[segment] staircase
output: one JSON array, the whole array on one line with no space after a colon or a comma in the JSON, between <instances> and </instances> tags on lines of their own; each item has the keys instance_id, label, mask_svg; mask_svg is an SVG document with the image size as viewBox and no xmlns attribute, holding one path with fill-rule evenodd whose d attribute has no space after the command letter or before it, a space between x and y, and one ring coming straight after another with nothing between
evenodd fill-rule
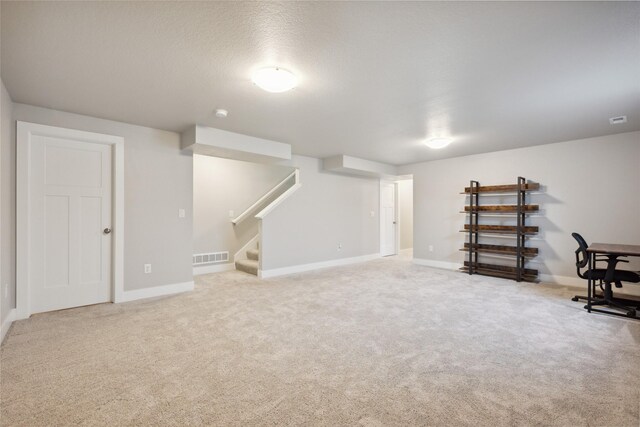
<instances>
[{"instance_id":1,"label":"staircase","mask_svg":"<svg viewBox=\"0 0 640 427\"><path fill-rule=\"evenodd\" d=\"M230 220L234 227L246 219L252 217L261 220L287 198L301 187L299 175L299 171L296 167L290 174L237 217ZM242 271L257 276L260 268L259 259L259 236L256 236L243 247L238 250L234 257L236 270ZM242 251L246 248L252 247L250 245L257 245L256 249L247 249L243 255ZM246 253L247 259L243 259Z\"/></svg>"},{"instance_id":2,"label":"staircase","mask_svg":"<svg viewBox=\"0 0 640 427\"><path fill-rule=\"evenodd\" d=\"M235 262L236 269L253 275L258 275L259 263L259 249L251 249L246 251L247 259L239 260Z\"/></svg>"}]
</instances>

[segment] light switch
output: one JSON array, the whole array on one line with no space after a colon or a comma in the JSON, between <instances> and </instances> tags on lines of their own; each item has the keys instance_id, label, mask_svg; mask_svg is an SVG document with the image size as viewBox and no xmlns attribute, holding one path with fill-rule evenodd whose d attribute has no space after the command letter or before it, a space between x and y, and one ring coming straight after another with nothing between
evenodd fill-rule
<instances>
[{"instance_id":1,"label":"light switch","mask_svg":"<svg viewBox=\"0 0 640 427\"><path fill-rule=\"evenodd\" d=\"M370 216L373 217L375 216L375 211L371 210L373 211L370 211Z\"/></svg>"},{"instance_id":2,"label":"light switch","mask_svg":"<svg viewBox=\"0 0 640 427\"><path fill-rule=\"evenodd\" d=\"M185 218L186 214L185 209L181 209L183 208L179 209L179 218Z\"/></svg>"},{"instance_id":3,"label":"light switch","mask_svg":"<svg viewBox=\"0 0 640 427\"><path fill-rule=\"evenodd\" d=\"M229 210L229 218L234 218L235 216L234 210Z\"/></svg>"}]
</instances>

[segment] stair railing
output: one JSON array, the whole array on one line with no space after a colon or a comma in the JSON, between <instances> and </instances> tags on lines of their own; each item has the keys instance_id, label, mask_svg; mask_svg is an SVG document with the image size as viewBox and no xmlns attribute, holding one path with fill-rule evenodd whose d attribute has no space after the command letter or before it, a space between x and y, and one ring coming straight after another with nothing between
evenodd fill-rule
<instances>
[{"instance_id":1,"label":"stair railing","mask_svg":"<svg viewBox=\"0 0 640 427\"><path fill-rule=\"evenodd\" d=\"M236 225L248 217L249 217L251 213L264 203L293 177L294 177L294 185L288 189L259 213L259 214L255 216L260 218L278 204L291 193L301 186L299 182L299 170L296 168L295 170L274 187L266 193L238 216L230 221L235 225ZM283 198L286 194L287 196Z\"/></svg>"}]
</instances>

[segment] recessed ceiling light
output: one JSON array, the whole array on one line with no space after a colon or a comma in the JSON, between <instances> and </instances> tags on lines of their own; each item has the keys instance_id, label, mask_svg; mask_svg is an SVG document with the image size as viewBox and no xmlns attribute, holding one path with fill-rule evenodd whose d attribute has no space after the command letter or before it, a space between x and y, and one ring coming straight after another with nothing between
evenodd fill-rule
<instances>
[{"instance_id":1,"label":"recessed ceiling light","mask_svg":"<svg viewBox=\"0 0 640 427\"><path fill-rule=\"evenodd\" d=\"M215 116L219 118L226 118L228 114L228 111L224 109L216 109L215 112Z\"/></svg>"},{"instance_id":2,"label":"recessed ceiling light","mask_svg":"<svg viewBox=\"0 0 640 427\"><path fill-rule=\"evenodd\" d=\"M251 80L261 88L269 92L278 93L287 91L297 86L298 82L297 77L289 71L278 67L268 67L257 70L253 75Z\"/></svg>"},{"instance_id":3,"label":"recessed ceiling light","mask_svg":"<svg viewBox=\"0 0 640 427\"><path fill-rule=\"evenodd\" d=\"M437 137L435 138L431 138L426 141L425 144L429 147L433 149L438 149L443 148L450 144L452 142L451 138Z\"/></svg>"},{"instance_id":4,"label":"recessed ceiling light","mask_svg":"<svg viewBox=\"0 0 640 427\"><path fill-rule=\"evenodd\" d=\"M611 125L618 124L626 123L627 121L627 116L619 116L617 117L613 117L609 119L609 121Z\"/></svg>"}]
</instances>

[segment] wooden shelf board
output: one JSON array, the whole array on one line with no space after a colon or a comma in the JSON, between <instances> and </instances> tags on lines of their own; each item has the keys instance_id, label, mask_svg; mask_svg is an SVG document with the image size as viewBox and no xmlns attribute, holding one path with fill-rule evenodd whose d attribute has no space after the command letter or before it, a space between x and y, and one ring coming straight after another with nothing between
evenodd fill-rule
<instances>
[{"instance_id":1,"label":"wooden shelf board","mask_svg":"<svg viewBox=\"0 0 640 427\"><path fill-rule=\"evenodd\" d=\"M484 192L478 193L483 196L490 197L513 196L515 196L518 194L517 191L502 191L500 192ZM543 194L543 192L541 191L531 190L532 191L525 190L528 195ZM471 194L467 192L460 192L457 194L461 195L465 195L467 196ZM472 193L475 194L479 194L477 193Z\"/></svg>"},{"instance_id":2,"label":"wooden shelf board","mask_svg":"<svg viewBox=\"0 0 640 427\"><path fill-rule=\"evenodd\" d=\"M485 244L479 243L481 244L474 244L473 247L479 249L487 249L503 251L511 251L516 252L516 247L514 246L503 245ZM523 247L522 250L523 252L531 254L538 254L538 248L532 247ZM468 242L464 244L464 248L468 248L471 246Z\"/></svg>"},{"instance_id":3,"label":"wooden shelf board","mask_svg":"<svg viewBox=\"0 0 640 427\"><path fill-rule=\"evenodd\" d=\"M486 249L477 249L476 252L481 253L493 254L507 256L511 256L515 257L516 255L515 251L513 252L500 251L496 250ZM527 258L532 258L537 256L537 254L528 254L526 253L522 255ZM459 250L465 252L469 252L468 248L464 248Z\"/></svg>"},{"instance_id":4,"label":"wooden shelf board","mask_svg":"<svg viewBox=\"0 0 640 427\"><path fill-rule=\"evenodd\" d=\"M480 225L478 226L474 226L471 233L490 234L517 235L517 226L486 225ZM536 226L525 226L523 235L534 235L538 233L539 228ZM471 228L469 224L465 224L463 230L459 231L468 233Z\"/></svg>"},{"instance_id":5,"label":"wooden shelf board","mask_svg":"<svg viewBox=\"0 0 640 427\"><path fill-rule=\"evenodd\" d=\"M477 233L482 234L502 235L506 235L515 236L516 234L515 232L499 231L482 230L478 230ZM526 232L522 234L526 236L531 236L537 234L536 232ZM459 232L468 233L469 233L469 230L459 230ZM471 233L476 233L476 231L475 231Z\"/></svg>"},{"instance_id":6,"label":"wooden shelf board","mask_svg":"<svg viewBox=\"0 0 640 427\"><path fill-rule=\"evenodd\" d=\"M495 277L509 279L516 279L516 273L511 273L494 270L476 269L473 274L477 274ZM529 275L523 275L520 280L527 282L537 282L537 277ZM461 267L460 271L468 273L468 267Z\"/></svg>"},{"instance_id":7,"label":"wooden shelf board","mask_svg":"<svg viewBox=\"0 0 640 427\"><path fill-rule=\"evenodd\" d=\"M518 213L517 205L482 205L472 208L469 206L465 206L464 212L475 212L498 213ZM537 212L539 209L539 205L535 204L526 204L522 206L522 212Z\"/></svg>"},{"instance_id":8,"label":"wooden shelf board","mask_svg":"<svg viewBox=\"0 0 640 427\"><path fill-rule=\"evenodd\" d=\"M479 244L474 246L473 250L479 253L491 253L505 255L517 256L517 250L515 246L499 245ZM522 255L529 257L533 257L537 256L538 252L537 248L528 247L524 247L522 250ZM468 242L466 242L461 250L467 252L470 250L470 246Z\"/></svg>"},{"instance_id":9,"label":"wooden shelf board","mask_svg":"<svg viewBox=\"0 0 640 427\"><path fill-rule=\"evenodd\" d=\"M517 184L512 184L508 185L481 186L479 186L477 191L471 192L471 187L465 187L464 193L460 193L463 194L491 193L517 192L518 188ZM539 183L525 183L523 190L528 192L531 191L539 191Z\"/></svg>"},{"instance_id":10,"label":"wooden shelf board","mask_svg":"<svg viewBox=\"0 0 640 427\"><path fill-rule=\"evenodd\" d=\"M500 271L510 273L516 273L517 269L515 266L502 265L498 264L478 263L476 265L479 269ZM531 276L537 276L539 270L527 268L523 268L523 274ZM469 261L464 261L464 267L469 268Z\"/></svg>"}]
</instances>

